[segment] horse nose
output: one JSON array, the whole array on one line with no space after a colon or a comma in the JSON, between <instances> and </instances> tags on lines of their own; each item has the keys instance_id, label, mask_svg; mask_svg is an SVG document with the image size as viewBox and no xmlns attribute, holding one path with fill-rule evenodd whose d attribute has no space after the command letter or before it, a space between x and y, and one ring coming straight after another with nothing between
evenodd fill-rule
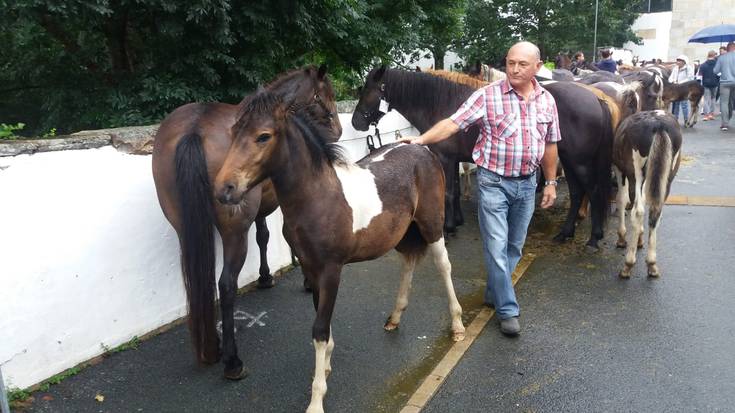
<instances>
[{"instance_id":1,"label":"horse nose","mask_svg":"<svg viewBox=\"0 0 735 413\"><path fill-rule=\"evenodd\" d=\"M227 182L223 184L223 185L219 195L218 199L220 203L225 204L230 203L232 199L232 195L235 189L235 185L231 182Z\"/></svg>"}]
</instances>

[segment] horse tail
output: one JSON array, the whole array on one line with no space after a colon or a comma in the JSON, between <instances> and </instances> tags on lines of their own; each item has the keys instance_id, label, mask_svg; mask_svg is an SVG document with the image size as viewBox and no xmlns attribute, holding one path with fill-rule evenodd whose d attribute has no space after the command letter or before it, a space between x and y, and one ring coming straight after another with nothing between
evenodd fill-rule
<instances>
[{"instance_id":1,"label":"horse tail","mask_svg":"<svg viewBox=\"0 0 735 413\"><path fill-rule=\"evenodd\" d=\"M603 228L607 218L607 207L612 191L612 180L611 176L612 166L612 154L613 142L615 131L618 126L619 119L614 119L610 105L607 100L600 100L602 112L602 120L601 124L602 130L601 139L599 147L597 168L595 182L598 192L597 196L602 208L600 220Z\"/></svg>"},{"instance_id":2,"label":"horse tail","mask_svg":"<svg viewBox=\"0 0 735 413\"><path fill-rule=\"evenodd\" d=\"M215 216L212 192L201 136L195 133L191 133L184 136L177 145L175 155L176 185L178 200L181 212L181 229L179 234L181 254L181 267L186 290L189 316L188 322L194 348L198 360L203 363L215 363L218 359L219 345L216 330L215 287L215 264L214 231Z\"/></svg>"},{"instance_id":3,"label":"horse tail","mask_svg":"<svg viewBox=\"0 0 735 413\"><path fill-rule=\"evenodd\" d=\"M672 172L673 162L672 143L670 138L663 125L653 131L654 135L649 152L644 183L644 189L646 198L649 205L649 226L654 227L658 221L667 195L669 178Z\"/></svg>"}]
</instances>

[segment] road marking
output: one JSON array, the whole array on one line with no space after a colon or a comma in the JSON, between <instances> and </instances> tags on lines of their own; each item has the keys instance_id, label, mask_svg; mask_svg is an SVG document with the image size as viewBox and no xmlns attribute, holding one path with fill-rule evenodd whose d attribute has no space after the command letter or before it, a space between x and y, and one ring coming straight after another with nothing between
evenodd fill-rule
<instances>
[{"instance_id":1,"label":"road marking","mask_svg":"<svg viewBox=\"0 0 735 413\"><path fill-rule=\"evenodd\" d=\"M262 327L266 325L261 319L266 315L266 311L261 312L256 316L244 311L240 310L236 310L233 315L233 319L236 321L238 320L242 321L246 320L250 320L245 327L250 328L257 324L258 326ZM223 322L219 321L216 328L221 335L222 332L222 323ZM237 331L237 328L235 327L234 331Z\"/></svg>"},{"instance_id":2,"label":"road marking","mask_svg":"<svg viewBox=\"0 0 735 413\"><path fill-rule=\"evenodd\" d=\"M478 336L488 322L494 314L494 310L484 306L467 328L465 340L454 343L448 352L439 362L414 393L401 411L401 413L419 413L431 399ZM520 261L513 274L512 281L514 286L522 276L535 258L535 254L527 253Z\"/></svg>"},{"instance_id":3,"label":"road marking","mask_svg":"<svg viewBox=\"0 0 735 413\"><path fill-rule=\"evenodd\" d=\"M671 195L667 199L666 204L671 205L705 206L730 207L735 207L735 197L723 197L701 196Z\"/></svg>"}]
</instances>

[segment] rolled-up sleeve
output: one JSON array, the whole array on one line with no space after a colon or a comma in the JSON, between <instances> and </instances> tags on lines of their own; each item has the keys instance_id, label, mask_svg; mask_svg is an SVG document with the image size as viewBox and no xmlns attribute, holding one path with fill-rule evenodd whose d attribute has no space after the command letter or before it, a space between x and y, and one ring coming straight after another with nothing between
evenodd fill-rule
<instances>
[{"instance_id":1,"label":"rolled-up sleeve","mask_svg":"<svg viewBox=\"0 0 735 413\"><path fill-rule=\"evenodd\" d=\"M549 126L545 140L546 143L554 143L558 142L562 139L559 127L559 120L557 108L555 102L552 97L549 107L552 117L552 124Z\"/></svg>"},{"instance_id":2,"label":"rolled-up sleeve","mask_svg":"<svg viewBox=\"0 0 735 413\"><path fill-rule=\"evenodd\" d=\"M473 93L450 118L460 129L466 129L482 119L487 114L485 88L481 88Z\"/></svg>"}]
</instances>

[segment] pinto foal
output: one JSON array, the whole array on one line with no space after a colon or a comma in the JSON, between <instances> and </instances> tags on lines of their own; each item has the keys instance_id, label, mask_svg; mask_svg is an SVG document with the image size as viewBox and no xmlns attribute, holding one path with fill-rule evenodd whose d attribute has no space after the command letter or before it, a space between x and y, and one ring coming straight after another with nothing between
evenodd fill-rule
<instances>
[{"instance_id":1,"label":"pinto foal","mask_svg":"<svg viewBox=\"0 0 735 413\"><path fill-rule=\"evenodd\" d=\"M664 203L669 193L671 184L679 168L682 137L677 120L662 110L638 112L622 122L615 136L613 148L613 162L618 185L617 207L620 219L617 246L623 248L627 247L625 264L619 275L624 278L630 277L632 268L636 261L636 248L643 247L643 220L646 204L649 208L648 215L649 236L647 257L648 275L652 277L661 276L656 261L656 234ZM626 243L625 209L630 199L634 203L630 215L632 234Z\"/></svg>"},{"instance_id":2,"label":"pinto foal","mask_svg":"<svg viewBox=\"0 0 735 413\"><path fill-rule=\"evenodd\" d=\"M307 412L323 412L323 398L327 390L326 378L331 371L330 357L334 347L330 324L337 294L342 267L347 263L375 259L395 248L403 257L401 280L395 308L384 326L386 330L395 330L407 305L413 271L422 255L429 250L443 279L449 299L453 338L455 342L464 339L465 329L461 320L461 308L456 298L451 278L451 268L443 237L444 209L444 173L437 157L426 148L408 144L387 145L354 164L343 159L336 145L329 144L323 139L333 133L328 124L314 115L308 106L295 109L272 93L265 91L253 97L234 129L235 137L224 164L215 181L215 193L221 203L239 203L246 192L270 176L284 216L283 233L301 263L304 274L313 286L313 301L316 312L312 333L315 350L315 367L311 401Z\"/></svg>"}]
</instances>

